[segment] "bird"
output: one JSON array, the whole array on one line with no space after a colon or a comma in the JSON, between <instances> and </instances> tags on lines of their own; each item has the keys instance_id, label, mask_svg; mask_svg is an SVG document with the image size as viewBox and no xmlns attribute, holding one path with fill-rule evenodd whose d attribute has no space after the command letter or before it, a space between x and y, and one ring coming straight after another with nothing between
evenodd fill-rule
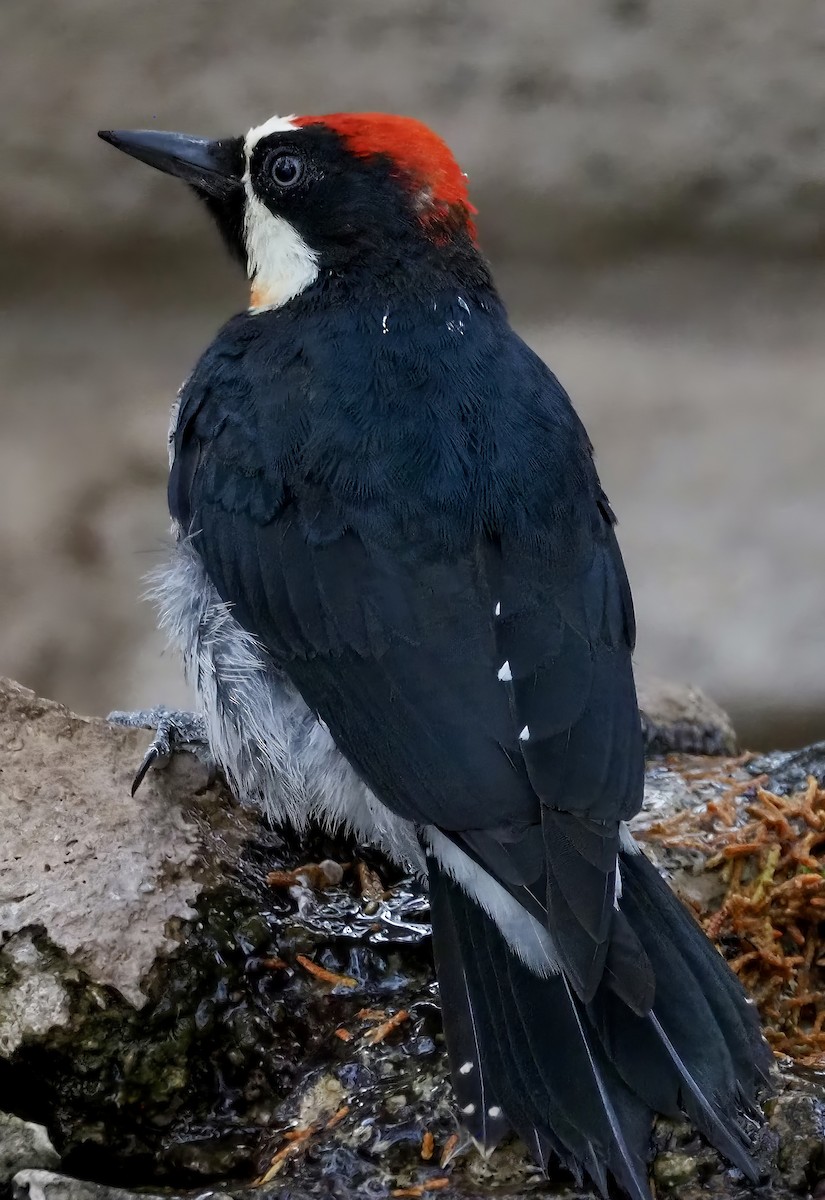
<instances>
[{"instance_id":1,"label":"bird","mask_svg":"<svg viewBox=\"0 0 825 1200\"><path fill-rule=\"evenodd\" d=\"M179 649L200 710L187 729L167 718L141 769L198 728L238 797L302 831L312 819L349 831L428 881L433 946L454 1095L460 1121L484 1154L516 1134L543 1169L555 1159L604 1197L616 1186L634 1200L650 1200L649 1161L653 1117L688 1118L746 1178L760 1178L752 1146L772 1062L755 1007L727 965L636 843L627 825L643 804L644 748L633 674L634 611L612 509L600 483L589 438L558 378L513 330L479 243L467 177L441 137L415 118L378 113L273 117L242 135L211 139L155 130L100 131L110 145L186 183L203 202L249 281L249 306L229 319L193 368L172 409L168 495L175 547L152 584L162 626ZM514 164L504 145L489 150L505 184Z\"/></svg>"}]
</instances>

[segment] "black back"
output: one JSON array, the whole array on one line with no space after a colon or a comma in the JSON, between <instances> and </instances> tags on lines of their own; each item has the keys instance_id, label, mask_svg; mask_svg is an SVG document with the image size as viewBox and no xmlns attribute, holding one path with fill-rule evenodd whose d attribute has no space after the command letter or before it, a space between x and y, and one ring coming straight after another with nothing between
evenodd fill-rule
<instances>
[{"instance_id":1,"label":"black back","mask_svg":"<svg viewBox=\"0 0 825 1200\"><path fill-rule=\"evenodd\" d=\"M339 747L384 803L404 818L437 825L455 838L538 914L550 920L575 986L589 999L603 971L612 920L618 821L638 811L642 789L642 743L631 668L633 611L608 505L601 491L585 433L556 377L513 332L481 265L463 287L452 272L434 273L436 250L393 291L329 274L284 308L231 319L205 354L183 391L169 494L171 511L189 534L219 592L296 684L309 706L326 721ZM513 680L498 678L506 659Z\"/></svg>"}]
</instances>

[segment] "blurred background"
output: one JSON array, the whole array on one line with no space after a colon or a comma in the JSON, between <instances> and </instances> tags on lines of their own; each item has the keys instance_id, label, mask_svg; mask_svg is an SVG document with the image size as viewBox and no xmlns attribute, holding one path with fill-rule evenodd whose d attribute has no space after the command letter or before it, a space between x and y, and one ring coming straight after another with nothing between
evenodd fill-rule
<instances>
[{"instance_id":1,"label":"blurred background","mask_svg":"<svg viewBox=\"0 0 825 1200\"><path fill-rule=\"evenodd\" d=\"M4 0L0 12L0 303L0 672L85 712L186 700L177 664L156 635L140 579L162 555L167 533L165 429L174 392L220 323L244 303L244 288L195 201L179 184L113 152L94 136L99 127L155 126L209 135L240 133L274 113L388 109L419 116L445 136L469 174L482 236L517 328L563 378L596 444L602 478L616 510L638 609L640 669L703 686L730 710L746 745L792 744L825 735L825 25L821 0L535 0L174 0Z\"/></svg>"}]
</instances>

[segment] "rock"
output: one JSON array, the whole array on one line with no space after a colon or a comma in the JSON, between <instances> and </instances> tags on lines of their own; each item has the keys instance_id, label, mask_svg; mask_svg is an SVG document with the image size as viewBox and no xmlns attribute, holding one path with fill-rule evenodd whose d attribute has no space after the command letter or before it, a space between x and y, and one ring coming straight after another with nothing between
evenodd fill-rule
<instances>
[{"instance_id":1,"label":"rock","mask_svg":"<svg viewBox=\"0 0 825 1200\"><path fill-rule=\"evenodd\" d=\"M647 752L651 755L674 752L689 754L732 755L736 749L736 736L730 719L726 712L697 687L668 683L656 678L642 675L638 682L638 698L645 728Z\"/></svg>"},{"instance_id":2,"label":"rock","mask_svg":"<svg viewBox=\"0 0 825 1200\"><path fill-rule=\"evenodd\" d=\"M109 1187L57 1174L47 1170L23 1170L15 1177L12 1192L12 1200L137 1200L137 1194L120 1188ZM147 1192L140 1192L141 1200L170 1200L169 1196L162 1198ZM210 1200L222 1200L222 1194L214 1191L210 1196Z\"/></svg>"},{"instance_id":3,"label":"rock","mask_svg":"<svg viewBox=\"0 0 825 1200\"><path fill-rule=\"evenodd\" d=\"M468 1200L498 1195L577 1199L585 1196L558 1170L543 1182L517 1142L501 1149L487 1162L466 1146L459 1151L429 947L426 896L377 857L368 854L369 870L356 870L364 851L316 832L302 838L266 828L253 812L242 809L187 756L151 776L135 800L129 799L128 782L149 736L82 718L7 681L0 686L0 825L16 838L0 872L0 1079L5 1105L45 1125L60 1155L64 1176L48 1173L56 1158L29 1163L15 1176L15 1197L27 1200L127 1200L120 1188L212 1191L247 1200L323 1194L366 1194L449 1181L449 1195ZM823 1081L782 1063L778 1091L758 1152L776 1200L787 1200L802 1179L817 1179L823 1122ZM656 828L671 817L698 815L734 785L755 786L742 759L675 758L651 763L647 778L647 813L637 823L649 846L679 886L702 877L656 842ZM660 1121L656 1128L654 1176L662 1195L743 1200L744 1183L687 1127Z\"/></svg>"},{"instance_id":4,"label":"rock","mask_svg":"<svg viewBox=\"0 0 825 1200\"><path fill-rule=\"evenodd\" d=\"M683 1194L683 1189L689 1184L695 1181L700 1174L702 1164L699 1156L683 1153L665 1152L657 1157L654 1167L653 1174L658 1189L665 1195L671 1194L677 1196Z\"/></svg>"},{"instance_id":5,"label":"rock","mask_svg":"<svg viewBox=\"0 0 825 1200\"><path fill-rule=\"evenodd\" d=\"M41 955L28 930L12 932L2 926L4 918L0 917L0 933L3 939L3 1005L0 1014L0 1056L9 1057L16 1051L27 1037L41 1038L57 1027L67 1025L69 1021L69 999L66 986L49 960L49 955Z\"/></svg>"},{"instance_id":6,"label":"rock","mask_svg":"<svg viewBox=\"0 0 825 1200\"><path fill-rule=\"evenodd\" d=\"M0 1193L18 1172L26 1168L47 1169L58 1167L60 1159L50 1140L45 1127L21 1119L8 1113L0 1112Z\"/></svg>"},{"instance_id":7,"label":"rock","mask_svg":"<svg viewBox=\"0 0 825 1200\"><path fill-rule=\"evenodd\" d=\"M785 1183L791 1189L804 1194L825 1172L825 1108L821 1090L800 1087L788 1091L777 1097L771 1106L770 1126L778 1142L777 1166Z\"/></svg>"},{"instance_id":8,"label":"rock","mask_svg":"<svg viewBox=\"0 0 825 1200\"><path fill-rule=\"evenodd\" d=\"M288 841L235 804L218 786L203 790L205 770L187 757L176 759L167 773L153 773L135 800L129 799L129 781L150 735L80 718L8 681L0 685L0 825L9 832L0 866L0 1078L8 1095L49 1127L66 1162L90 1177L102 1177L123 1159L149 1179L197 1183L226 1174L254 1176L278 1130L303 1121L320 1122L342 1095L358 1096L356 1130L341 1125L338 1139L373 1142L387 1080L402 1099L393 1116L395 1148L387 1153L388 1164L418 1137L426 1114L435 1112L442 1131L452 1126L429 956L426 899L397 879L390 899L362 898L355 870L330 870L354 859L353 848L321 838ZM315 859L331 887L318 895L297 881L287 890L272 890L265 881L271 867L285 871ZM309 1063L326 1053L332 1065L319 1092ZM403 1008L407 1015L396 1025L382 1023ZM352 1047L335 1035L338 1028L351 1031Z\"/></svg>"},{"instance_id":9,"label":"rock","mask_svg":"<svg viewBox=\"0 0 825 1200\"><path fill-rule=\"evenodd\" d=\"M211 7L207 18L195 0L171 7L156 0L125 8L96 0L67 0L62 5L5 0L0 23L2 42L16 47L3 72L3 162L9 166L0 185L0 223L10 239L108 239L122 245L150 232L155 239L185 242L200 225L186 196L144 168L117 162L94 138L96 128L149 125L226 136L279 112L393 109L429 119L452 141L472 179L488 241L535 260L551 252L582 257L670 238L812 250L822 249L825 148L818 120L825 98L821 67L822 37L818 0L778 6L767 0L729 0L723 17L713 0L695 0L688 8L677 1L614 0L595 6L556 0L550 20L544 0L514 0L503 23L498 0L410 6L406 0L362 0L342 6L330 0L297 0L274 7L265 0L246 0L241 20L234 7Z\"/></svg>"},{"instance_id":10,"label":"rock","mask_svg":"<svg viewBox=\"0 0 825 1200\"><path fill-rule=\"evenodd\" d=\"M778 751L756 757L747 764L749 772L755 775L766 775L770 789L783 793L803 789L810 777L815 777L820 784L825 783L825 742L819 742L798 750L790 751Z\"/></svg>"},{"instance_id":11,"label":"rock","mask_svg":"<svg viewBox=\"0 0 825 1200\"><path fill-rule=\"evenodd\" d=\"M41 926L54 950L63 954L102 987L115 989L136 1008L146 1003L140 982L158 957L178 945L169 932L174 923L195 917L191 902L200 889L199 840L197 828L153 786L139 801L129 800L129 773L142 740L140 733L114 739L104 722L73 717L63 708L9 682L0 684L0 751L2 755L4 854L0 872L0 930L13 940L4 952L17 984L38 1003L28 1005L29 1017L38 1024L28 1029L0 1024L0 1044L12 1051L27 1033L42 1034L50 1012L56 1025L66 1024L68 1000L48 968L40 968L29 931Z\"/></svg>"}]
</instances>

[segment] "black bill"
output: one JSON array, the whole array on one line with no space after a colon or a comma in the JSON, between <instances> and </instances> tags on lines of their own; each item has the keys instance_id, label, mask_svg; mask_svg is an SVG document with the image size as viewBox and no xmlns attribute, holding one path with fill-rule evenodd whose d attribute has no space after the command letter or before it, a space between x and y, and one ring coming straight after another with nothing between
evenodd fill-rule
<instances>
[{"instance_id":1,"label":"black bill","mask_svg":"<svg viewBox=\"0 0 825 1200\"><path fill-rule=\"evenodd\" d=\"M240 186L244 168L242 138L211 140L174 132L150 130L103 130L98 135L106 142L147 164L183 180L207 195L222 196L229 190Z\"/></svg>"}]
</instances>

